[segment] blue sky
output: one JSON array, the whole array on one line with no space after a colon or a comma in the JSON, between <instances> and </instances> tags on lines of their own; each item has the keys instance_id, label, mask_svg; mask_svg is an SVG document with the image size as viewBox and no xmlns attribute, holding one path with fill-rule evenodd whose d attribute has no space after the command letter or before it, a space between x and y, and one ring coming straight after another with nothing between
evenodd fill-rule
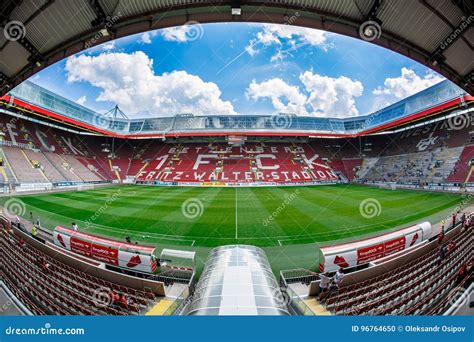
<instances>
[{"instance_id":1,"label":"blue sky","mask_svg":"<svg viewBox=\"0 0 474 342\"><path fill-rule=\"evenodd\" d=\"M225 24L196 24L138 34L98 46L50 66L32 78L34 82L74 101L101 112L109 110L117 103L129 117L166 116L178 113L211 114L268 114L283 112L315 116L343 117L363 115L408 96L442 80L440 76L414 61L368 42L339 35L290 25L242 24L229 23Z\"/></svg>"}]
</instances>

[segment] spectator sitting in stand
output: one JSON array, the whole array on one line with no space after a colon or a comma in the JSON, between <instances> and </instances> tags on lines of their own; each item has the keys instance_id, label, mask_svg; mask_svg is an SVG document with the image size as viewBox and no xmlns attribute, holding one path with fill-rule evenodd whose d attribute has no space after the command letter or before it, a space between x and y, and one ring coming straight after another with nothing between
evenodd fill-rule
<instances>
[{"instance_id":1,"label":"spectator sitting in stand","mask_svg":"<svg viewBox=\"0 0 474 342\"><path fill-rule=\"evenodd\" d=\"M442 225L440 233L438 235L438 245L441 245L443 241L444 237L444 225Z\"/></svg>"},{"instance_id":2,"label":"spectator sitting in stand","mask_svg":"<svg viewBox=\"0 0 474 342\"><path fill-rule=\"evenodd\" d=\"M124 293L120 293L122 294L119 294L119 298L118 301L119 305L123 307L127 307L129 303L127 297Z\"/></svg>"},{"instance_id":3,"label":"spectator sitting in stand","mask_svg":"<svg viewBox=\"0 0 474 342\"><path fill-rule=\"evenodd\" d=\"M459 270L458 271L456 278L456 284L460 284L463 281L464 277L467 273L466 274L467 270L466 264L462 264Z\"/></svg>"},{"instance_id":4,"label":"spectator sitting in stand","mask_svg":"<svg viewBox=\"0 0 474 342\"><path fill-rule=\"evenodd\" d=\"M445 250L443 246L441 246L439 247L438 256L438 265L440 265L445 258Z\"/></svg>"},{"instance_id":5,"label":"spectator sitting in stand","mask_svg":"<svg viewBox=\"0 0 474 342\"><path fill-rule=\"evenodd\" d=\"M47 260L43 260L42 268L44 271L48 271L51 265L49 265L51 264L45 261Z\"/></svg>"},{"instance_id":6,"label":"spectator sitting in stand","mask_svg":"<svg viewBox=\"0 0 474 342\"><path fill-rule=\"evenodd\" d=\"M43 270L48 270L50 266L50 264L42 257L38 257L35 261L36 266L42 269Z\"/></svg>"},{"instance_id":7,"label":"spectator sitting in stand","mask_svg":"<svg viewBox=\"0 0 474 342\"><path fill-rule=\"evenodd\" d=\"M36 266L41 267L41 266L43 262L42 263L42 259L41 257L37 257L35 260L35 262Z\"/></svg>"},{"instance_id":8,"label":"spectator sitting in stand","mask_svg":"<svg viewBox=\"0 0 474 342\"><path fill-rule=\"evenodd\" d=\"M120 295L116 292L118 291L113 290L110 294L111 303L115 305L116 304L118 303L120 299Z\"/></svg>"},{"instance_id":9,"label":"spectator sitting in stand","mask_svg":"<svg viewBox=\"0 0 474 342\"><path fill-rule=\"evenodd\" d=\"M447 248L447 254L449 255L453 252L456 245L455 241L453 240L451 240L448 245Z\"/></svg>"}]
</instances>

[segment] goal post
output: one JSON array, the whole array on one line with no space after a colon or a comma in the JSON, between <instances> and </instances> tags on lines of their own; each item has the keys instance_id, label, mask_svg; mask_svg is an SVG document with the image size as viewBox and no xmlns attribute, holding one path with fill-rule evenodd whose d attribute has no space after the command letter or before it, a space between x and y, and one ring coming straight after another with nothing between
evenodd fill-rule
<instances>
[{"instance_id":1,"label":"goal post","mask_svg":"<svg viewBox=\"0 0 474 342\"><path fill-rule=\"evenodd\" d=\"M95 187L93 184L81 184L77 186L77 190L80 191L92 190L96 188Z\"/></svg>"},{"instance_id":2,"label":"goal post","mask_svg":"<svg viewBox=\"0 0 474 342\"><path fill-rule=\"evenodd\" d=\"M379 183L379 188L381 189L385 189L396 190L397 188L397 183L395 182L387 182L385 183Z\"/></svg>"}]
</instances>

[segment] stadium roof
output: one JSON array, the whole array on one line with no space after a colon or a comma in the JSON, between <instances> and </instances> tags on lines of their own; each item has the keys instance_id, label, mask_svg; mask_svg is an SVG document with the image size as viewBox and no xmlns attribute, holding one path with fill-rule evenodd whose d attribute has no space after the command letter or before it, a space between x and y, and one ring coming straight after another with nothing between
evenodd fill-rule
<instances>
[{"instance_id":1,"label":"stadium roof","mask_svg":"<svg viewBox=\"0 0 474 342\"><path fill-rule=\"evenodd\" d=\"M390 130L398 129L403 126L423 123L447 115L462 115L465 110L471 111L474 97L465 93L461 88L445 80L405 99L368 115L348 118L308 117L287 113L272 115L222 115L216 114L197 116L190 114L180 114L169 117L140 118L132 119L102 115L28 81L23 82L6 95L0 98L0 111L12 115L19 115L34 121L38 117L77 129L120 138L159 138L193 136L225 136L232 135L265 136L355 137ZM448 114L457 109L456 113Z\"/></svg>"},{"instance_id":2,"label":"stadium roof","mask_svg":"<svg viewBox=\"0 0 474 342\"><path fill-rule=\"evenodd\" d=\"M131 1L99 0L55 1L51 0L4 0L0 12L0 24L5 32L0 37L0 95L4 94L14 86L51 64L87 48L114 39L145 31L179 25L191 22L259 22L291 24L334 32L366 40L407 56L427 66L443 75L470 93L474 93L473 49L474 31L472 24L474 20L473 7L471 0L427 0L413 1L379 0L366 1L348 0L331 1L321 0L275 0L269 1L247 0L210 1L200 0Z\"/></svg>"}]
</instances>

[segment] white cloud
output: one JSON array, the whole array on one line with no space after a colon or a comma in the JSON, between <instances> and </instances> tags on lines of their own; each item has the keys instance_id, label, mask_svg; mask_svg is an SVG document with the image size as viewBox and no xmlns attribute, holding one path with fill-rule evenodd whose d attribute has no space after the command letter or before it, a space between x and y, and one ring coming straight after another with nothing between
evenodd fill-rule
<instances>
[{"instance_id":1,"label":"white cloud","mask_svg":"<svg viewBox=\"0 0 474 342\"><path fill-rule=\"evenodd\" d=\"M165 40L170 41L181 42L186 42L201 39L204 33L203 29L203 25L197 22L189 22L189 24L181 26L162 29L161 34Z\"/></svg>"},{"instance_id":2,"label":"white cloud","mask_svg":"<svg viewBox=\"0 0 474 342\"><path fill-rule=\"evenodd\" d=\"M177 71L156 75L153 69L153 61L142 50L130 54L124 53L106 53L96 56L83 55L70 57L67 61L65 66L68 82L87 82L96 87L102 89L96 101L109 101L117 104L130 116L147 112L154 116L160 115L168 116L180 113L206 114L210 113L227 114L235 114L232 103L221 99L221 92L218 86L212 82L205 82L199 77L183 71Z\"/></svg>"},{"instance_id":3,"label":"white cloud","mask_svg":"<svg viewBox=\"0 0 474 342\"><path fill-rule=\"evenodd\" d=\"M341 76L337 78L333 78L316 74L307 71L300 75L300 80L305 87L305 90L309 93L308 102L316 113L321 113L325 116L342 117L358 116L359 112L355 104L355 98L361 96L364 88L361 82L353 80L345 76Z\"/></svg>"},{"instance_id":4,"label":"white cloud","mask_svg":"<svg viewBox=\"0 0 474 342\"><path fill-rule=\"evenodd\" d=\"M423 76L417 75L414 70L404 67L401 70L401 75L398 77L390 78L386 78L384 82L384 86L379 86L371 92L374 96L369 112L374 112L386 107L395 102L405 98L423 90L445 79L434 72L429 71Z\"/></svg>"},{"instance_id":5,"label":"white cloud","mask_svg":"<svg viewBox=\"0 0 474 342\"><path fill-rule=\"evenodd\" d=\"M158 31L151 31L149 32L144 32L141 36L140 34L140 38L138 42L144 44L151 44L152 42L152 38L156 36L158 33Z\"/></svg>"},{"instance_id":6,"label":"white cloud","mask_svg":"<svg viewBox=\"0 0 474 342\"><path fill-rule=\"evenodd\" d=\"M373 90L373 95L385 95L397 99L402 99L421 91L445 79L434 72L428 72L422 77L416 74L414 70L403 67L401 70L401 76L393 78L389 78L385 79L383 87L379 87Z\"/></svg>"},{"instance_id":7,"label":"white cloud","mask_svg":"<svg viewBox=\"0 0 474 342\"><path fill-rule=\"evenodd\" d=\"M246 46L245 50L249 55L253 57L254 56L258 53L258 50L254 48L254 46L249 44L249 45Z\"/></svg>"},{"instance_id":8,"label":"white cloud","mask_svg":"<svg viewBox=\"0 0 474 342\"><path fill-rule=\"evenodd\" d=\"M260 83L252 82L247 89L246 93L248 97L256 101L267 98L271 100L273 106L277 112L288 112L300 115L308 115L328 117L347 117L360 115L355 103L355 98L361 96L363 92L363 87L362 83L343 76L337 78L333 78L316 74L310 71L306 71L299 76L302 87L287 84L283 79L275 78Z\"/></svg>"},{"instance_id":9,"label":"white cloud","mask_svg":"<svg viewBox=\"0 0 474 342\"><path fill-rule=\"evenodd\" d=\"M251 56L255 56L258 52L258 48L273 46L277 47L277 51L272 58L272 61L278 61L284 58L284 56L289 55L288 51L295 50L306 45L315 46L319 47L325 51L331 46L327 41L328 34L324 31L313 29L289 25L267 24L263 24L261 29L249 43L246 48L246 50Z\"/></svg>"},{"instance_id":10,"label":"white cloud","mask_svg":"<svg viewBox=\"0 0 474 342\"><path fill-rule=\"evenodd\" d=\"M277 27L279 25L267 25L267 24L263 26L263 31L261 31L257 33L255 38L257 41L265 46L273 44L280 45L281 45L280 36L279 38Z\"/></svg>"},{"instance_id":11,"label":"white cloud","mask_svg":"<svg viewBox=\"0 0 474 342\"><path fill-rule=\"evenodd\" d=\"M102 46L102 49L105 51L110 51L114 49L115 47L115 41L111 41L110 43L107 43Z\"/></svg>"},{"instance_id":12,"label":"white cloud","mask_svg":"<svg viewBox=\"0 0 474 342\"><path fill-rule=\"evenodd\" d=\"M141 35L140 43L141 42L145 44L151 44L152 41L151 40L150 33L148 32L146 32Z\"/></svg>"},{"instance_id":13,"label":"white cloud","mask_svg":"<svg viewBox=\"0 0 474 342\"><path fill-rule=\"evenodd\" d=\"M84 105L87 100L86 96L84 95L80 97L75 101L75 102L80 105L84 106Z\"/></svg>"},{"instance_id":14,"label":"white cloud","mask_svg":"<svg viewBox=\"0 0 474 342\"><path fill-rule=\"evenodd\" d=\"M285 56L285 54L280 50L279 50L271 57L270 62L279 62L283 60Z\"/></svg>"},{"instance_id":15,"label":"white cloud","mask_svg":"<svg viewBox=\"0 0 474 342\"><path fill-rule=\"evenodd\" d=\"M305 105L307 100L306 96L302 94L297 86L290 85L281 79L279 78L274 78L257 84L256 81L252 81L246 91L246 96L256 101L260 99L267 98L271 99L272 104L277 112L294 113L304 115L308 114L305 108Z\"/></svg>"},{"instance_id":16,"label":"white cloud","mask_svg":"<svg viewBox=\"0 0 474 342\"><path fill-rule=\"evenodd\" d=\"M327 36L327 32L314 29L288 25L264 24L264 31L280 39L285 39L290 40L294 42L306 43L315 46L325 47Z\"/></svg>"},{"instance_id":17,"label":"white cloud","mask_svg":"<svg viewBox=\"0 0 474 342\"><path fill-rule=\"evenodd\" d=\"M165 40L169 41L186 42L187 38L186 34L189 28L189 27L185 26L181 26L179 27L175 27L163 29L161 33Z\"/></svg>"}]
</instances>

